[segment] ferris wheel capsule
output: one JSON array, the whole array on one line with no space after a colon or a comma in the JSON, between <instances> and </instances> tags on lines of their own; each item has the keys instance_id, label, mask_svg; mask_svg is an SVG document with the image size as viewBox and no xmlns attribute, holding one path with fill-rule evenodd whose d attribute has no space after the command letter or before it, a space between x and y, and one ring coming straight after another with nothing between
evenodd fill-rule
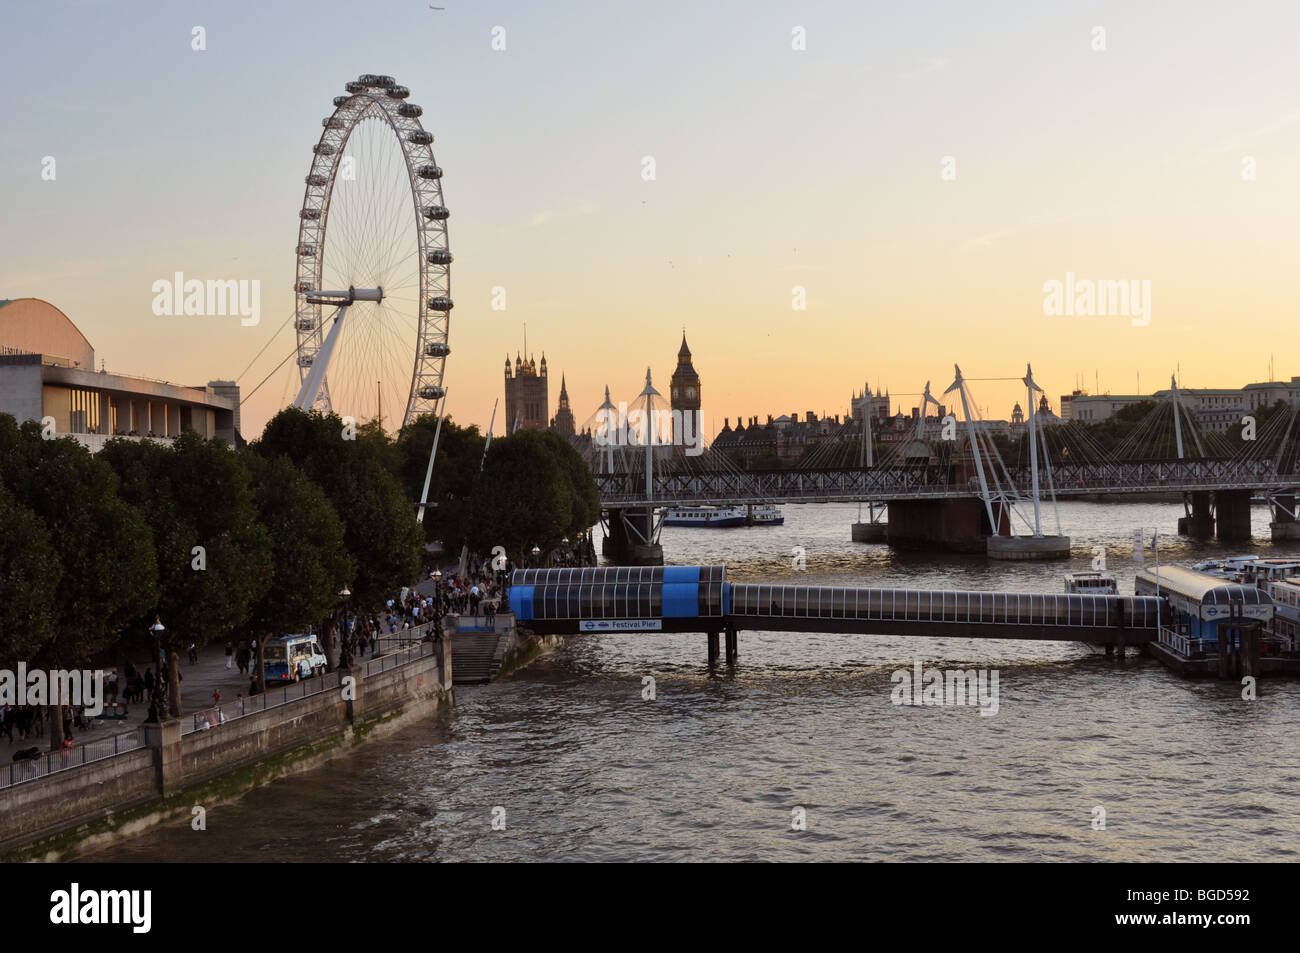
<instances>
[{"instance_id":1,"label":"ferris wheel capsule","mask_svg":"<svg viewBox=\"0 0 1300 953\"><path fill-rule=\"evenodd\" d=\"M450 354L450 347L444 342L431 342L425 345L424 353L428 356L444 358Z\"/></svg>"},{"instance_id":2,"label":"ferris wheel capsule","mask_svg":"<svg viewBox=\"0 0 1300 953\"><path fill-rule=\"evenodd\" d=\"M367 88L366 84L356 81L352 81L345 84L345 89L352 94L358 94L364 92Z\"/></svg>"},{"instance_id":3,"label":"ferris wheel capsule","mask_svg":"<svg viewBox=\"0 0 1300 953\"><path fill-rule=\"evenodd\" d=\"M300 211L300 219L311 221L318 221L321 217L321 210L318 208L305 208Z\"/></svg>"},{"instance_id":4,"label":"ferris wheel capsule","mask_svg":"<svg viewBox=\"0 0 1300 953\"><path fill-rule=\"evenodd\" d=\"M426 400L437 400L442 398L446 392L445 388L439 385L425 385L419 388L419 396Z\"/></svg>"},{"instance_id":5,"label":"ferris wheel capsule","mask_svg":"<svg viewBox=\"0 0 1300 953\"><path fill-rule=\"evenodd\" d=\"M322 127L328 129L341 129L346 127L346 122L342 119L336 116L333 116L322 119Z\"/></svg>"},{"instance_id":6,"label":"ferris wheel capsule","mask_svg":"<svg viewBox=\"0 0 1300 953\"><path fill-rule=\"evenodd\" d=\"M349 95L342 95L334 97L333 102L334 108L338 108L349 102L353 97Z\"/></svg>"},{"instance_id":7,"label":"ferris wheel capsule","mask_svg":"<svg viewBox=\"0 0 1300 953\"><path fill-rule=\"evenodd\" d=\"M390 98L399 99L404 99L410 96L410 91L407 87L399 85L394 85L387 89L386 93Z\"/></svg>"},{"instance_id":8,"label":"ferris wheel capsule","mask_svg":"<svg viewBox=\"0 0 1300 953\"><path fill-rule=\"evenodd\" d=\"M329 181L328 176L317 173L312 173L305 177L305 181L307 185L315 187L321 187L327 185Z\"/></svg>"},{"instance_id":9,"label":"ferris wheel capsule","mask_svg":"<svg viewBox=\"0 0 1300 953\"><path fill-rule=\"evenodd\" d=\"M442 178L443 174L443 170L436 165L428 164L420 167L417 174L422 178L428 180L438 180Z\"/></svg>"},{"instance_id":10,"label":"ferris wheel capsule","mask_svg":"<svg viewBox=\"0 0 1300 953\"><path fill-rule=\"evenodd\" d=\"M395 81L393 77L381 74L362 74L359 78L359 82L366 87L386 88L395 85Z\"/></svg>"},{"instance_id":11,"label":"ferris wheel capsule","mask_svg":"<svg viewBox=\"0 0 1300 953\"><path fill-rule=\"evenodd\" d=\"M318 143L313 146L313 152L319 156L329 156L334 155L337 151L337 147L330 143Z\"/></svg>"},{"instance_id":12,"label":"ferris wheel capsule","mask_svg":"<svg viewBox=\"0 0 1300 953\"><path fill-rule=\"evenodd\" d=\"M437 296L428 298L427 307L431 310L445 312L450 311L454 306L453 300L447 296Z\"/></svg>"},{"instance_id":13,"label":"ferris wheel capsule","mask_svg":"<svg viewBox=\"0 0 1300 953\"><path fill-rule=\"evenodd\" d=\"M405 118L420 118L423 114L423 109L418 105L405 102L398 106L398 114Z\"/></svg>"},{"instance_id":14,"label":"ferris wheel capsule","mask_svg":"<svg viewBox=\"0 0 1300 953\"><path fill-rule=\"evenodd\" d=\"M424 209L424 218L434 221L444 221L448 219L450 214L449 210L443 206L429 206Z\"/></svg>"},{"instance_id":15,"label":"ferris wheel capsule","mask_svg":"<svg viewBox=\"0 0 1300 953\"><path fill-rule=\"evenodd\" d=\"M407 139L414 144L421 145L430 145L434 140L433 134L423 130L418 130L408 134Z\"/></svg>"},{"instance_id":16,"label":"ferris wheel capsule","mask_svg":"<svg viewBox=\"0 0 1300 953\"><path fill-rule=\"evenodd\" d=\"M448 265L452 263L453 259L452 253L446 249L435 249L427 253L427 259L430 264L441 265Z\"/></svg>"}]
</instances>

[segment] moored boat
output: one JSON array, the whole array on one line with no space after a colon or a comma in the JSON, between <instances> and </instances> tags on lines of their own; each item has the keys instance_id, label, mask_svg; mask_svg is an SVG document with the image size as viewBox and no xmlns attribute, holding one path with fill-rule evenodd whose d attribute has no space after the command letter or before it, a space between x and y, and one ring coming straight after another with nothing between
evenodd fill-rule
<instances>
[{"instance_id":1,"label":"moored boat","mask_svg":"<svg viewBox=\"0 0 1300 953\"><path fill-rule=\"evenodd\" d=\"M671 507L664 518L663 525L673 527L700 527L715 528L745 525L746 520L745 510L739 507L693 506Z\"/></svg>"}]
</instances>

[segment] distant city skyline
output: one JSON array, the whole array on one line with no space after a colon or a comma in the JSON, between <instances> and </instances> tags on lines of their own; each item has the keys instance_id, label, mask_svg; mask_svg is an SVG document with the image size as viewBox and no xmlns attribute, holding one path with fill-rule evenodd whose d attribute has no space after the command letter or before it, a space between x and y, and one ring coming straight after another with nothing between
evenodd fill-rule
<instances>
[{"instance_id":1,"label":"distant city skyline","mask_svg":"<svg viewBox=\"0 0 1300 953\"><path fill-rule=\"evenodd\" d=\"M329 49L355 7L329 0L303 5L142 8L11 6L0 12L0 30L21 38L0 67L14 89L43 74L42 96L6 99L0 159L7 223L0 241L0 298L40 297L66 312L113 370L186 382L237 378L246 394L286 355L278 343L240 377L292 310L294 246L310 149L344 81L381 69L411 88L445 173L454 296L447 375L449 415L485 429L500 391L501 354L528 344L564 380L579 426L604 398L632 399L649 365L663 391L684 323L705 388L701 423L711 437L728 417L804 410L843 415L850 390L879 383L906 410L927 381L940 400L957 362L969 378L1020 378L1028 362L1054 405L1077 386L1119 394L1161 390L1177 367L1184 387L1224 387L1291 377L1287 348L1296 332L1300 138L1289 45L1300 26L1300 9L1277 4L1179 4L1178 14L1101 2L1082 12L1011 3L998 14L946 2L883 10L836 2L793 8L772 2L613 8L595 19L584 5L505 3L432 12L422 3L376 3L376 28L349 32L346 56L286 57L285 48ZM261 322L153 314L153 283L174 275L261 282ZM1047 286L1070 275L1098 283L1148 282L1147 315L1050 313ZM243 405L243 429L250 438L291 398L297 370L290 365ZM1025 393L1018 383L973 383L980 404L1001 419ZM206 49L191 48L194 27L203 26ZM492 49L494 27L504 27L505 49ZM495 289L506 290L506 310L493 310ZM48 70L48 50L60 49L60 70ZM57 161L57 177L42 178L45 158Z\"/></svg>"}]
</instances>

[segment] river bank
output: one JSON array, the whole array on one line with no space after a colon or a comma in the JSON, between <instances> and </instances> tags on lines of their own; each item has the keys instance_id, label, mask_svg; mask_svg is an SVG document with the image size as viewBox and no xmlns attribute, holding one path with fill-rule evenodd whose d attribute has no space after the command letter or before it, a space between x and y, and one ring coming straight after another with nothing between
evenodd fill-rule
<instances>
[{"instance_id":1,"label":"river bank","mask_svg":"<svg viewBox=\"0 0 1300 953\"><path fill-rule=\"evenodd\" d=\"M0 860L65 860L161 825L181 823L198 831L207 810L276 779L315 768L345 754L366 740L386 736L454 704L450 639L441 643L421 642L330 675L301 683L301 697L276 701L273 693L258 697L269 707L233 709L216 724L196 717L143 725L141 746L0 789Z\"/></svg>"}]
</instances>

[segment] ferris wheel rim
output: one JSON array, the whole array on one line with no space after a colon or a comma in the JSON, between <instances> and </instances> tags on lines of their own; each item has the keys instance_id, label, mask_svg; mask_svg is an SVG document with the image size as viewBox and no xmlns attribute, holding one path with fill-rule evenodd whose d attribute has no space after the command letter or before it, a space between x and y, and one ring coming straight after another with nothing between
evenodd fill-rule
<instances>
[{"instance_id":1,"label":"ferris wheel rim","mask_svg":"<svg viewBox=\"0 0 1300 953\"><path fill-rule=\"evenodd\" d=\"M294 289L296 352L300 381L305 381L321 348L326 321L321 309L330 303L322 300L329 218L340 163L356 129L369 120L385 121L402 156L414 220L418 314L410 379L401 427L423 413L434 412L445 393L444 381L452 309L448 217L442 186L442 172L432 152L433 136L421 124L422 108L405 101L410 92L388 76L366 74L346 85L348 95L334 98L334 111L322 121L322 128L308 172L300 216ZM328 365L312 407L328 413L335 410L328 388Z\"/></svg>"}]
</instances>

